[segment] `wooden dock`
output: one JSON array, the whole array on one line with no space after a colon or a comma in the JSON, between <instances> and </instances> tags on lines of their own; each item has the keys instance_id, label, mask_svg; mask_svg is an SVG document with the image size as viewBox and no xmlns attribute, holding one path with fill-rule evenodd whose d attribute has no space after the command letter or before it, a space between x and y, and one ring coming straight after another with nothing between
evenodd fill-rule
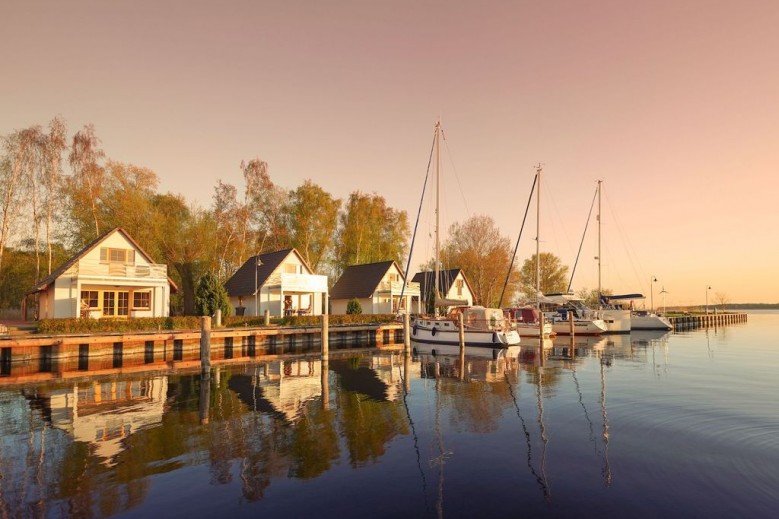
<instances>
[{"instance_id":1,"label":"wooden dock","mask_svg":"<svg viewBox=\"0 0 779 519\"><path fill-rule=\"evenodd\" d=\"M0 339L0 384L26 378L67 378L76 374L117 368L129 371L162 363L172 366L191 366L201 363L200 346L201 330L181 330L180 331L42 336L37 335L5 336ZM210 330L210 361L214 364L293 354L320 354L322 346L322 326L267 327L218 328ZM399 323L353 325L329 325L328 338L330 351L403 344L403 325Z\"/></svg>"},{"instance_id":2,"label":"wooden dock","mask_svg":"<svg viewBox=\"0 0 779 519\"><path fill-rule=\"evenodd\" d=\"M668 317L669 321L674 327L674 331L680 331L697 329L701 328L723 326L747 322L747 313L718 313L716 314L702 314L675 316Z\"/></svg>"}]
</instances>

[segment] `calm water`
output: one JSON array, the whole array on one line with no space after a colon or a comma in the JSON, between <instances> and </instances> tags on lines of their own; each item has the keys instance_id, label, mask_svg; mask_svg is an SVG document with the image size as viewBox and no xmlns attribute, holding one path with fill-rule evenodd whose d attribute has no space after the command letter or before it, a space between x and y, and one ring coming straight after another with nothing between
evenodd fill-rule
<instances>
[{"instance_id":1,"label":"calm water","mask_svg":"<svg viewBox=\"0 0 779 519\"><path fill-rule=\"evenodd\" d=\"M85 377L33 385L11 385L0 380L0 516L165 517L596 517L776 517L779 494L779 313L752 313L748 324L676 334L645 334L595 340L577 339L576 356L571 360L568 337L545 344L546 357L541 367L537 341L525 340L516 359L466 358L418 354L407 362L401 354L387 352L334 357L325 365L316 357L222 367L205 381L196 373L146 372Z\"/></svg>"}]
</instances>

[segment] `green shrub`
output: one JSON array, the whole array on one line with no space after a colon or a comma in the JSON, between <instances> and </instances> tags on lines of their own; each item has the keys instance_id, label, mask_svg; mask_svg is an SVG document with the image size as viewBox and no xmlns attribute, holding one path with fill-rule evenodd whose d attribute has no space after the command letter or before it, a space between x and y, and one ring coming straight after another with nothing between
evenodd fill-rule
<instances>
[{"instance_id":1,"label":"green shrub","mask_svg":"<svg viewBox=\"0 0 779 519\"><path fill-rule=\"evenodd\" d=\"M354 298L349 301L347 305L346 312L348 315L361 314L362 312L361 304L358 299Z\"/></svg>"}]
</instances>

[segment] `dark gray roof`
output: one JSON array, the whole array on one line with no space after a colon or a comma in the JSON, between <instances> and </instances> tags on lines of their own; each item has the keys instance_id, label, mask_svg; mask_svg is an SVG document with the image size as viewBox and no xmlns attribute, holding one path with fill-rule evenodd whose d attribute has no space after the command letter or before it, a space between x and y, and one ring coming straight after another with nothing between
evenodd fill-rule
<instances>
[{"instance_id":1,"label":"dark gray roof","mask_svg":"<svg viewBox=\"0 0 779 519\"><path fill-rule=\"evenodd\" d=\"M445 296L450 290L453 280L462 272L463 277L470 290L470 286L468 283L464 273L461 269L451 269L447 270L443 270L439 272L439 279L438 286L440 295ZM431 271L429 272L418 272L411 281L420 283L420 293L425 297L433 291L435 273Z\"/></svg>"},{"instance_id":2,"label":"dark gray roof","mask_svg":"<svg viewBox=\"0 0 779 519\"><path fill-rule=\"evenodd\" d=\"M287 257L292 253L295 253L308 271L311 272L310 268L294 248L288 248L283 250L272 252L250 257L224 284L226 290L229 296L242 296L253 295L257 287L262 287L266 280ZM255 264L258 257L262 264L256 270L256 286L255 283Z\"/></svg>"},{"instance_id":3,"label":"dark gray roof","mask_svg":"<svg viewBox=\"0 0 779 519\"><path fill-rule=\"evenodd\" d=\"M156 263L124 229L117 227L96 238L88 244L73 256L61 265L45 278L38 282L27 294L31 294L46 290L50 284L54 282L59 277L84 256L102 242L109 236L116 232L121 233L142 255L149 263ZM168 281L170 285L171 293L177 293L177 287L168 276Z\"/></svg>"},{"instance_id":4,"label":"dark gray roof","mask_svg":"<svg viewBox=\"0 0 779 519\"><path fill-rule=\"evenodd\" d=\"M364 298L370 297L374 292L387 272L393 265L397 266L394 261L385 261L376 263L349 266L345 270L330 292L330 299L341 299ZM399 267L398 269L402 277L402 272Z\"/></svg>"}]
</instances>

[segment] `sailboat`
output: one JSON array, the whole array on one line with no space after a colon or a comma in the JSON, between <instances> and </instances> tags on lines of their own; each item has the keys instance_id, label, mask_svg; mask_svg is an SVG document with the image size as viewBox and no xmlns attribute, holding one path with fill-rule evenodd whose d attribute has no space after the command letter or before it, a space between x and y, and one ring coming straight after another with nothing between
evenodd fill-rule
<instances>
[{"instance_id":1,"label":"sailboat","mask_svg":"<svg viewBox=\"0 0 779 519\"><path fill-rule=\"evenodd\" d=\"M435 170L436 176L435 244L433 294L434 292L434 315L418 317L414 320L411 336L413 342L436 345L460 345L459 329L462 321L464 329L464 338L465 346L500 348L519 344L520 336L505 317L501 309L478 306L467 306L465 301L442 298L439 290L440 266L439 208L440 182L440 155L441 125L439 120L435 126L434 147L436 154ZM452 308L446 316L438 316L438 310L442 307Z\"/></svg>"}]
</instances>

